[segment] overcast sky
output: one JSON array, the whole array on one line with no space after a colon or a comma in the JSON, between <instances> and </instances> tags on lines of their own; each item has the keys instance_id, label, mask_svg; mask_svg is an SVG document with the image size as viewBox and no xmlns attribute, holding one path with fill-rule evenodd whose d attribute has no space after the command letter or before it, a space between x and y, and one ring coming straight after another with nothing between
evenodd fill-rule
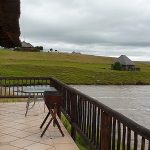
<instances>
[{"instance_id":1,"label":"overcast sky","mask_svg":"<svg viewBox=\"0 0 150 150\"><path fill-rule=\"evenodd\" d=\"M46 49L52 48L61 51L69 51L67 52L77 51L82 53L98 55L109 56L119 56L123 54L134 60L146 60L150 61L150 0L21 0L21 16L20 20L21 34L21 39L31 43L35 46L38 45L42 45Z\"/></svg>"}]
</instances>

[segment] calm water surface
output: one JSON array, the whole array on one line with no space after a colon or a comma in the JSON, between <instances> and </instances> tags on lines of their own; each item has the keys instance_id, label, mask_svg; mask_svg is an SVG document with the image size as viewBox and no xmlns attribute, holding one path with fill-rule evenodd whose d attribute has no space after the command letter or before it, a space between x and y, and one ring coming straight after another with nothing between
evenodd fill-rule
<instances>
[{"instance_id":1,"label":"calm water surface","mask_svg":"<svg viewBox=\"0 0 150 150\"><path fill-rule=\"evenodd\" d=\"M91 85L93 86L81 85L75 85L71 86L90 96L96 99L106 105L119 112L133 120L141 125L142 125L150 129L150 87L149 85L143 86L129 86L131 85L123 86L109 86L103 85L97 86Z\"/></svg>"}]
</instances>

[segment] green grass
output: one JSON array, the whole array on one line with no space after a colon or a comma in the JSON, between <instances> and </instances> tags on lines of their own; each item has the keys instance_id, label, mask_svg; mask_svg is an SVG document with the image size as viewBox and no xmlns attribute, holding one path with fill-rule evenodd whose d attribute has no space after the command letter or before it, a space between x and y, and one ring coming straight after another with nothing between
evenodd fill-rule
<instances>
[{"instance_id":1,"label":"green grass","mask_svg":"<svg viewBox=\"0 0 150 150\"><path fill-rule=\"evenodd\" d=\"M77 145L80 150L88 150L89 149L88 146L82 137L77 133L76 137L76 141L75 141ZM63 124L69 133L71 134L71 126L69 122L65 117L63 114L61 117L61 120Z\"/></svg>"},{"instance_id":2,"label":"green grass","mask_svg":"<svg viewBox=\"0 0 150 150\"><path fill-rule=\"evenodd\" d=\"M91 56L87 55L73 54L58 53L30 52L18 52L7 50L0 50L0 76L52 76L66 83L71 84L150 84L150 62L136 62L137 67L141 68L140 72L117 71L115 71L110 69L110 65L114 59L110 57Z\"/></svg>"}]
</instances>

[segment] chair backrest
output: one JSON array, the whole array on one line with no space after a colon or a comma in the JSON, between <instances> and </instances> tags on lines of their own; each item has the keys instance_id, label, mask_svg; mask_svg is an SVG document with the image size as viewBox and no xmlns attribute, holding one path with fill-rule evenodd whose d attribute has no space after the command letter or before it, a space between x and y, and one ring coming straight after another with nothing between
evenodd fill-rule
<instances>
[{"instance_id":1,"label":"chair backrest","mask_svg":"<svg viewBox=\"0 0 150 150\"><path fill-rule=\"evenodd\" d=\"M57 91L45 91L44 94L44 100L46 105L48 109L50 109L54 108L55 104L58 108L59 107L62 105L62 97L61 93L60 93Z\"/></svg>"}]
</instances>

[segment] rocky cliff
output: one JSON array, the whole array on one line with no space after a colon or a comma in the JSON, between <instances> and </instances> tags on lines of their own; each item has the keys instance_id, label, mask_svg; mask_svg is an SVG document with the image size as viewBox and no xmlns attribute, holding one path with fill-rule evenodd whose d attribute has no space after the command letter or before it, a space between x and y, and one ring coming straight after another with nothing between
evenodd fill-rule
<instances>
[{"instance_id":1,"label":"rocky cliff","mask_svg":"<svg viewBox=\"0 0 150 150\"><path fill-rule=\"evenodd\" d=\"M17 47L21 45L19 37L20 35L19 19L20 17L20 0L0 0L0 46L9 48L16 47Z\"/></svg>"}]
</instances>

